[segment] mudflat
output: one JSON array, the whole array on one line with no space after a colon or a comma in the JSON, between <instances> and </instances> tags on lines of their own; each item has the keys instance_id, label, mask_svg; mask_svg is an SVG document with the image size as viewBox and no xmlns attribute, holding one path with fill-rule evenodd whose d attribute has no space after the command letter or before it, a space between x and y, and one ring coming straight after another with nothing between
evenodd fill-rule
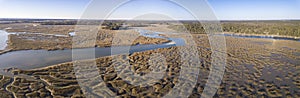
<instances>
[{"instance_id":1,"label":"mudflat","mask_svg":"<svg viewBox=\"0 0 300 98\"><path fill-rule=\"evenodd\" d=\"M94 33L86 33L86 30L89 30L89 26L82 26L78 28L74 25L39 25L32 23L18 23L14 24L1 24L0 29L7 31L9 33L16 33L9 35L8 45L5 51L0 50L3 52L22 50L41 50L39 49L48 50L54 50L69 49L76 48L99 47L109 47L113 45L116 46L136 45L139 44L159 44L169 42L169 40L158 38L151 38L142 36L138 36L139 32L130 29L128 30L104 30L98 31ZM73 31L78 30L79 31L75 33L79 35L82 34L87 37L85 37L79 40L86 42L92 41L94 43L83 43L82 42L83 46L73 47L72 44L74 40L72 36L68 34ZM113 37L114 35L118 35L117 37ZM89 38L91 39L84 39Z\"/></svg>"},{"instance_id":2,"label":"mudflat","mask_svg":"<svg viewBox=\"0 0 300 98\"><path fill-rule=\"evenodd\" d=\"M100 58L96 59L97 69L92 69L100 74L89 79L76 77L75 73L77 73L72 62L55 65L43 68L28 70L15 69L5 70L15 75L14 77L10 77L1 75L1 87L0 91L2 96L19 97L23 96L32 97L78 97L105 96L105 94L110 94L125 97L161 97L165 95L178 83L182 64L180 61L185 56L190 56L195 57L196 54L192 55L181 55L180 51L177 50L183 47L172 47L142 52L135 53L128 55L120 55ZM226 36L227 59L227 64L222 82L215 96L216 97L255 97L259 96L264 97L300 97L300 83L299 70L300 58L298 54L300 53L300 43L296 41L282 40L259 39L253 38L240 38L230 37ZM200 70L198 77L198 81L192 93L189 97L200 97L203 91L210 70L212 57L208 37L204 34L192 34L191 38L197 43L197 49L192 51L197 51L200 61L196 62L191 61L188 63L195 64ZM149 73L152 69L148 66L157 65L167 68L166 72L163 77L150 86L138 86L132 85L125 81L127 78L121 78L122 74L118 74L115 66L119 66L123 64L133 65L130 67L136 74L141 75ZM86 72L91 72L91 66L93 65L88 64L89 60L86 60L87 64L79 71ZM84 86L92 89L83 91L77 81L78 79L86 82ZM100 82L89 83L89 80L97 79L99 78L104 80ZM110 89L101 90L102 86L105 86ZM148 61L151 57L154 62ZM133 81L138 81L133 78Z\"/></svg>"}]
</instances>

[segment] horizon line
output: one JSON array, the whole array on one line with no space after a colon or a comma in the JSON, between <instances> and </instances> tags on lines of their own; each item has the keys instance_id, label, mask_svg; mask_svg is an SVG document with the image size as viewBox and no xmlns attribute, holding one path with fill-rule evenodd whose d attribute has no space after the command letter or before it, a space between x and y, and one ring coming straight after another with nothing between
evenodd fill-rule
<instances>
[{"instance_id":1,"label":"horizon line","mask_svg":"<svg viewBox=\"0 0 300 98\"><path fill-rule=\"evenodd\" d=\"M140 21L198 21L198 20L190 19L186 19L170 20L154 19L136 19L138 20L130 19L86 19L70 18L0 18L0 21L7 19L10 20L8 19L15 20L26 20L24 19L32 20L36 20L34 19L39 20L125 20ZM298 19L219 19L221 20L217 19L217 21L295 21L300 20L300 18ZM214 20L199 20L201 21L216 21Z\"/></svg>"}]
</instances>

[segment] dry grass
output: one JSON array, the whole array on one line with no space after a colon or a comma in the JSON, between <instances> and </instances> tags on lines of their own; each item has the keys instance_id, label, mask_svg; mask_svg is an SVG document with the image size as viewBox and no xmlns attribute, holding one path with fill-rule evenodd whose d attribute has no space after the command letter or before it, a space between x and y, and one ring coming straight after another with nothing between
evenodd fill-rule
<instances>
[{"instance_id":1,"label":"dry grass","mask_svg":"<svg viewBox=\"0 0 300 98\"><path fill-rule=\"evenodd\" d=\"M9 38L7 50L11 51L22 50L35 50L39 49L50 50L56 50L76 48L93 47L98 46L96 47L100 47L121 46L129 45L146 44L159 44L169 42L169 40L156 38L151 38L140 36L139 37L139 33L133 30L123 30L119 31L109 30L97 30L98 27L88 26L80 26L76 27L73 25L43 25L33 26L33 24L25 23L21 23L17 24L1 24L0 27L1 29L10 28L5 31L12 32L22 32L35 33L52 34L56 34L68 36L68 33L74 31L78 31L76 34L81 37L65 37L49 35L33 34L18 34L10 35ZM96 29L95 32L97 33L90 33L92 29ZM72 46L72 43L76 43L76 44Z\"/></svg>"},{"instance_id":2,"label":"dry grass","mask_svg":"<svg viewBox=\"0 0 300 98\"><path fill-rule=\"evenodd\" d=\"M79 71L74 69L73 63L66 63L38 69L26 70L13 70L11 71L17 75L24 74L35 78L35 80L27 80L23 77L2 77L0 82L2 87L0 91L1 96L12 96L53 97L89 97L93 96L100 97L111 92L122 97L161 97L171 90L178 82L182 64L179 47L158 49L144 52L140 52L129 55L123 55L99 58L96 60L97 64L97 68L93 68L87 60L83 67L82 65L80 71L89 78L84 78L80 76L76 79L75 72ZM289 97L296 98L300 97L300 83L299 70L300 58L296 53L300 53L300 43L295 41L277 40L254 39L226 37L227 58L227 64L223 80L215 96L216 97ZM197 85L193 88L192 98L200 97L204 88L211 65L211 53L209 41L206 35L194 34L187 38L192 39L198 44L196 50L191 50L192 52L199 51L198 53L200 61L198 62L189 61L192 65L196 65L200 70ZM132 85L126 82L125 79L132 79L129 77L120 78L123 74L117 74L116 66L125 65L127 64L131 64L135 74L145 75L151 71L150 66L157 65L161 65L167 68L166 72L161 79L152 85L143 87ZM86 87L91 90L80 89L77 80L81 80ZM195 58L197 54L187 55L183 54L183 58ZM152 56L159 58L157 62L151 62L150 59ZM92 76L88 76L94 71L99 72L100 75ZM101 78L105 81L89 81ZM102 85L107 87L110 89L101 89ZM8 84L7 88L2 84ZM180 38L185 36L176 35ZM166 60L166 64L162 61L159 60ZM133 78L132 81L139 81ZM13 80L14 81L6 82L9 80Z\"/></svg>"}]
</instances>

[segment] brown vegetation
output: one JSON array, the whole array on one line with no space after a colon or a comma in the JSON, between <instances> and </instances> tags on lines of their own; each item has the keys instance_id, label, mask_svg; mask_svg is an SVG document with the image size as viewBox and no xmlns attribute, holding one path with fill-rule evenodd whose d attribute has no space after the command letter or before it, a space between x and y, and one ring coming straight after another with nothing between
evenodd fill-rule
<instances>
[{"instance_id":1,"label":"brown vegetation","mask_svg":"<svg viewBox=\"0 0 300 98\"><path fill-rule=\"evenodd\" d=\"M68 37L68 33L73 31L75 30L75 26L73 25L40 25L34 26L33 24L27 23L19 24L1 24L0 27L2 29L9 28L10 26L10 29L6 29L6 31L11 32L29 32L27 33L13 34L9 36L8 46L7 49L11 51L18 50L41 49L50 50L65 49L69 49L73 48L72 45L73 41L73 37L69 36ZM81 46L84 47L108 47L112 45L119 46L129 45L146 44L157 44L169 42L169 40L156 38L150 38L142 36L139 36L139 33L133 30L123 30L121 31L107 30L101 29L103 30L96 31L95 30L96 34L84 33L77 32L76 34L82 34L80 35L85 37L79 39L84 42L93 41L97 41L90 44L92 44L93 45L88 45L85 43L81 43L86 45L88 46ZM80 31L88 30L89 25L88 27L81 26L83 27L76 28ZM48 34L53 34L64 35L66 36L62 36L46 35ZM28 34L31 33L33 34ZM43 34L38 34L41 33ZM113 43L114 40L114 45Z\"/></svg>"},{"instance_id":2,"label":"brown vegetation","mask_svg":"<svg viewBox=\"0 0 300 98\"><path fill-rule=\"evenodd\" d=\"M11 78L5 76L1 78L1 84L8 84L6 89L2 86L3 89L1 94L4 96L19 96L23 95L27 96L42 97L50 96L57 97L80 97L103 96L104 92L112 92L121 97L161 97L171 90L177 82L179 74L181 70L180 65L180 56L178 49L181 47L172 47L168 48L160 49L136 53L129 55L124 55L100 58L96 60L98 69L92 69L98 71L100 75L90 79L102 78L107 87L110 87L109 91L100 91L101 83L91 83L87 80L85 80L88 87L92 87L94 89L90 91L82 91L76 81L75 73L73 68L72 63L66 63L44 68L32 70L11 70L16 75L20 75L22 74L29 75L37 80L26 80L26 78L18 77ZM295 56L294 53L299 53L300 51L298 42L290 41L276 41L261 39L239 39L230 37L226 37L227 47L227 64L223 80L215 97L255 97L259 96L264 97L299 97L300 82L299 79L299 68L300 60L299 56ZM127 58L137 74L147 74L149 71L149 66L158 65L166 66L167 70L162 79L151 86L142 87L132 85L124 81L116 72L114 66L117 66L121 64L126 64L126 60ZM199 57L201 61L199 66L200 70L197 84L193 90L193 94L189 97L200 97L205 85L211 64L211 52L207 37L204 35L196 35L198 34L192 36L198 45ZM149 63L149 60L153 54L159 54L164 57L167 63L162 65L163 62L159 62ZM81 71L91 72L90 65L85 65ZM85 93L89 94L86 96L83 94ZM118 62L114 60L119 59ZM31 88L31 90L26 88Z\"/></svg>"}]
</instances>

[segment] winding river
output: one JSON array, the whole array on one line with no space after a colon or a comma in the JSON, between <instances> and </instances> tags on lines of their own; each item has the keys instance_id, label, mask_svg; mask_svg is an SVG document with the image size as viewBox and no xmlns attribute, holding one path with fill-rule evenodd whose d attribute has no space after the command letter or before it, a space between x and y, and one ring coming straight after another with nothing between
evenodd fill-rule
<instances>
[{"instance_id":1,"label":"winding river","mask_svg":"<svg viewBox=\"0 0 300 98\"><path fill-rule=\"evenodd\" d=\"M27 69L39 68L48 66L72 61L72 51L75 52L80 53L79 55L83 57L88 57L87 52L94 51L95 51L95 56L96 58L114 55L121 54L139 52L156 49L161 48L165 48L175 46L180 46L185 45L185 41L183 39L179 38L169 38L159 35L164 33L162 32L154 32L141 29L137 29L141 36L149 37L154 38L162 38L170 40L172 42L161 44L151 44L145 45L127 46L102 47L104 48L97 47L95 48L73 49L59 50L54 51L40 50L30 50L16 51L5 53L0 55L0 69L12 68ZM225 34L221 36L230 36L238 38L263 38L267 39L286 40L294 40L295 42L295 39L283 38L272 37L260 36L242 36L229 34ZM3 50L7 46L6 42L8 39L8 35L14 33L8 33L2 30L0 30L0 50L2 49ZM71 32L70 31L69 36L76 36L76 32ZM114 48L113 55L111 51L113 47ZM66 36L61 36L64 37L68 37Z\"/></svg>"},{"instance_id":2,"label":"winding river","mask_svg":"<svg viewBox=\"0 0 300 98\"><path fill-rule=\"evenodd\" d=\"M168 38L160 36L157 32L149 33L148 34L146 30L138 30L142 36L144 36L154 38L163 38L171 40L172 41L167 43L161 44L150 44L146 45L126 46L121 46L107 47L99 48L101 47L92 48L76 49L70 50L72 49L60 50L53 51L41 50L30 50L16 51L5 53L1 55L0 56L0 69L14 68L25 69L31 69L44 67L48 66L72 61L72 51L80 54L81 57L88 57L86 54L91 51L95 51L95 56L96 58L120 54L139 52L156 49L161 48L165 48L175 46L181 46L185 44L184 40L180 38ZM111 51L113 47L114 49L113 54Z\"/></svg>"}]
</instances>

